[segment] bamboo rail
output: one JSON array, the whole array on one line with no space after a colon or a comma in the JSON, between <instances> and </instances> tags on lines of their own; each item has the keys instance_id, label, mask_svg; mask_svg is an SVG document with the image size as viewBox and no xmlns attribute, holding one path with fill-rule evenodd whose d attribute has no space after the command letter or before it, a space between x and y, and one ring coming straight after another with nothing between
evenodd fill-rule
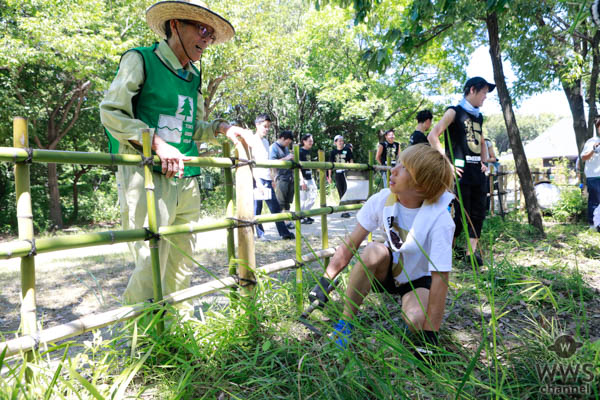
<instances>
[{"instance_id":1,"label":"bamboo rail","mask_svg":"<svg viewBox=\"0 0 600 400\"><path fill-rule=\"evenodd\" d=\"M144 229L137 229L133 230L111 231L47 238L36 239L36 254L72 249L127 242L138 240L147 240L150 234ZM327 214L338 212L358 210L363 206L358 204L339 206L331 206L294 213L284 213L256 216L247 222L256 224L274 222L320 215L326 218ZM159 236L170 236L180 234L198 233L237 227L238 222L225 218L209 224L201 225L193 223L161 227L157 230ZM27 241L18 240L0 244L0 260L25 256L31 252L32 244Z\"/></svg>"},{"instance_id":2,"label":"bamboo rail","mask_svg":"<svg viewBox=\"0 0 600 400\"><path fill-rule=\"evenodd\" d=\"M19 228L19 240L0 244L0 259L22 257L22 318L25 336L0 345L0 352L8 348L8 355L37 348L38 344L60 340L113 323L135 317L148 308L165 302L176 303L224 288L241 286L246 297L250 299L255 281L255 257L253 224L282 221L290 219L296 221L296 259L275 263L273 268L259 269L263 273L300 266L305 262L321 257L326 259L334 254L332 249L319 251L310 256L302 256L300 218L321 215L322 220L323 248L328 248L327 225L326 214L360 209L363 205L326 206L325 169L369 170L370 181L374 170L389 170L389 167L366 164L324 162L324 152L319 152L319 162L299 161L298 146L294 148L295 161L275 161L249 162L249 153L243 142L236 146L237 157L231 159L229 143L223 146L223 157L193 157L186 165L204 167L217 167L225 170L226 197L226 218L211 224L202 225L195 223L159 227L156 212L153 177L151 165L160 163L158 156L152 156L149 131L143 133L143 155L91 153L35 149L29 148L26 134L27 122L22 118L15 118L15 148L0 147L0 161L15 162L15 179ZM36 332L35 297L35 254L84 247L134 241L147 239L150 243L154 297L153 305L136 305L123 307L103 314L86 316L63 326ZM144 167L148 219L148 229L142 229L99 232L34 240L29 183L29 166L31 162L44 163L64 163L94 165L125 165ZM227 228L227 255L230 274L240 276L219 280L220 284L208 283L166 296L162 294L158 248L159 239L164 236L203 232ZM295 211L254 217L253 198L247 194L252 192L251 165L264 168L294 168ZM301 212L299 200L299 167L320 170L321 208ZM302 271L298 268L296 279L298 306L302 307ZM232 168L236 168L236 215L233 206L233 183ZM235 255L233 232L234 227L238 231L239 259ZM158 326L159 334L164 328L162 318ZM371 182L368 193L372 193Z\"/></svg>"},{"instance_id":3,"label":"bamboo rail","mask_svg":"<svg viewBox=\"0 0 600 400\"><path fill-rule=\"evenodd\" d=\"M126 165L139 166L143 160L141 155L123 154L89 153L81 152L36 149L31 149L31 162L42 163L101 165L113 166ZM380 170L391 170L388 166L362 164L356 163L343 163L308 161L297 162L300 167L308 169L332 169L365 170L371 169ZM207 167L229 168L237 164L236 160L223 157L192 157L190 161L184 163L190 166ZM0 161L17 163L30 160L28 150L13 147L0 147ZM270 161L253 162L255 167L288 169L295 168L294 162L270 160ZM156 164L160 163L158 156L154 156L152 161Z\"/></svg>"},{"instance_id":4,"label":"bamboo rail","mask_svg":"<svg viewBox=\"0 0 600 400\"><path fill-rule=\"evenodd\" d=\"M40 344L53 343L76 336L120 322L126 321L140 316L143 312L156 306L156 304L140 303L135 305L125 306L99 314L91 314L58 326L42 330L34 334L27 335L1 343L0 344L0 354L6 350L5 358L11 356L38 348ZM208 282L163 296L163 303L175 304L217 292L228 287L235 287L239 284L234 277L228 277ZM257 269L258 274L267 275L289 269L297 268L298 264L295 259L287 259L263 266ZM312 254L306 254L301 257L301 262L306 263L317 260L322 257L331 257L336 249L330 248L317 251Z\"/></svg>"}]
</instances>

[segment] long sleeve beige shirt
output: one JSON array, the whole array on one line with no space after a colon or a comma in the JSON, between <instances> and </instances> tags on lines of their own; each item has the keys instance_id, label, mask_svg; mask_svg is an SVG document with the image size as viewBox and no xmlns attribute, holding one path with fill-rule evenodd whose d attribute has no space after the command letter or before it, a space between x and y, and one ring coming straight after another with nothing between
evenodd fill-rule
<instances>
[{"instance_id":1,"label":"long sleeve beige shirt","mask_svg":"<svg viewBox=\"0 0 600 400\"><path fill-rule=\"evenodd\" d=\"M130 51L123 56L120 63L119 69L104 98L100 105L100 113L102 124L119 142L126 145L120 147L119 153L138 153L130 144L130 141L142 143L142 130L148 128L148 125L134 116L132 99L137 95L144 82L144 73L143 58L138 52ZM200 142L217 143L216 137L218 126L224 120L204 121L204 99L199 91L197 102L197 109L193 140ZM161 41L157 47L157 54L166 65L175 72L183 68L181 64L171 49L165 41ZM184 70L197 74L188 62ZM151 129L151 141L155 131Z\"/></svg>"}]
</instances>

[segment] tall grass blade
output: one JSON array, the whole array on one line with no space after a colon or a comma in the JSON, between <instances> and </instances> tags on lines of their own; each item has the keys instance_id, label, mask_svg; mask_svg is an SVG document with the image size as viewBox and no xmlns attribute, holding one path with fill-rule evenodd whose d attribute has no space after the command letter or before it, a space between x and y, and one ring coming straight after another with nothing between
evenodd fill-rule
<instances>
[{"instance_id":1,"label":"tall grass blade","mask_svg":"<svg viewBox=\"0 0 600 400\"><path fill-rule=\"evenodd\" d=\"M69 368L69 370L71 377L80 383L92 396L98 400L105 400L105 398L101 395L96 387L86 379L78 373L72 365Z\"/></svg>"}]
</instances>

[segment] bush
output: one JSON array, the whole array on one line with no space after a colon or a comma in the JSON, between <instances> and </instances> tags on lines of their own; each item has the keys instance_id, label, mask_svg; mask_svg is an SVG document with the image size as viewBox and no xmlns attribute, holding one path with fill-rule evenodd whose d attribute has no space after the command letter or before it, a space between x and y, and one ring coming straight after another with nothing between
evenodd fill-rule
<instances>
[{"instance_id":1,"label":"bush","mask_svg":"<svg viewBox=\"0 0 600 400\"><path fill-rule=\"evenodd\" d=\"M574 187L569 187L562 190L560 196L560 200L551 210L552 215L557 222L574 222L583 219L587 205L579 189Z\"/></svg>"}]
</instances>

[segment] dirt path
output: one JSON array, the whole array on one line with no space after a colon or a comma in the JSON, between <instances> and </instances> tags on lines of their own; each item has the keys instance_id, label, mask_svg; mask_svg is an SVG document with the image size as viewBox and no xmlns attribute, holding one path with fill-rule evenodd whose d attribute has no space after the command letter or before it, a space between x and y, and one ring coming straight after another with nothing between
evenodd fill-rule
<instances>
[{"instance_id":1,"label":"dirt path","mask_svg":"<svg viewBox=\"0 0 600 400\"><path fill-rule=\"evenodd\" d=\"M36 257L36 275L38 319L45 328L65 323L87 314L109 310L119 306L121 296L127 284L134 263L126 243L113 244L41 254ZM0 261L0 281L3 282L0 294L0 336L12 336L19 325L20 287L20 258ZM192 279L192 286L212 279L211 274L222 277L227 275L226 260L226 230L198 233L196 259L205 269L199 269ZM261 266L278 261L294 257L295 241L280 241L274 223L264 224L266 236L271 242L256 242L257 265ZM344 236L354 228L356 221L354 211L351 218L341 218L339 213L328 216L330 246L336 246ZM315 218L315 223L310 225L301 225L302 233L305 239L303 253L309 253L307 242L313 248L321 248L321 229L320 218ZM196 299L197 304L218 301L221 295ZM205 219L202 223L209 223L215 220ZM280 277L287 277L284 271Z\"/></svg>"}]
</instances>

